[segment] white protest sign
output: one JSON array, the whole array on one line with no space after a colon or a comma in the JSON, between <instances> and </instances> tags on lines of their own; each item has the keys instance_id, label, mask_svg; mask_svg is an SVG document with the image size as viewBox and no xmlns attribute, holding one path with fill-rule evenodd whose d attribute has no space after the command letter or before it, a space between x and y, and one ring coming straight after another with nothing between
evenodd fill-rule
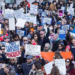
<instances>
[{"instance_id":1,"label":"white protest sign","mask_svg":"<svg viewBox=\"0 0 75 75\"><path fill-rule=\"evenodd\" d=\"M1 23L0 25L0 35L1 33Z\"/></svg>"},{"instance_id":2,"label":"white protest sign","mask_svg":"<svg viewBox=\"0 0 75 75\"><path fill-rule=\"evenodd\" d=\"M5 9L4 19L5 17L5 19L14 18L14 10L10 9Z\"/></svg>"},{"instance_id":3,"label":"white protest sign","mask_svg":"<svg viewBox=\"0 0 75 75\"><path fill-rule=\"evenodd\" d=\"M37 17L34 15L26 14L26 21L28 22L32 22L33 24L37 24Z\"/></svg>"},{"instance_id":4,"label":"white protest sign","mask_svg":"<svg viewBox=\"0 0 75 75\"><path fill-rule=\"evenodd\" d=\"M70 35L74 37L75 39L75 33L70 32Z\"/></svg>"},{"instance_id":5,"label":"white protest sign","mask_svg":"<svg viewBox=\"0 0 75 75\"><path fill-rule=\"evenodd\" d=\"M24 9L22 8L20 9L15 11L14 14L14 15L16 19L21 18L21 15L23 15ZM24 19L23 17L22 19Z\"/></svg>"},{"instance_id":6,"label":"white protest sign","mask_svg":"<svg viewBox=\"0 0 75 75\"><path fill-rule=\"evenodd\" d=\"M24 27L26 21L27 20L18 18L17 21L16 26L19 27L25 28Z\"/></svg>"},{"instance_id":7,"label":"white protest sign","mask_svg":"<svg viewBox=\"0 0 75 75\"><path fill-rule=\"evenodd\" d=\"M69 30L70 29L70 25L62 25L61 28L63 30Z\"/></svg>"},{"instance_id":8,"label":"white protest sign","mask_svg":"<svg viewBox=\"0 0 75 75\"><path fill-rule=\"evenodd\" d=\"M35 55L33 56L37 55L40 55L41 47L40 45L36 45L26 44L25 46L25 50L27 55Z\"/></svg>"},{"instance_id":9,"label":"white protest sign","mask_svg":"<svg viewBox=\"0 0 75 75\"><path fill-rule=\"evenodd\" d=\"M55 62L55 66L57 66L61 75L65 75L66 73L66 68L65 59L56 59Z\"/></svg>"},{"instance_id":10,"label":"white protest sign","mask_svg":"<svg viewBox=\"0 0 75 75\"><path fill-rule=\"evenodd\" d=\"M17 42L7 43L5 45L5 51L7 55L7 59L8 58L20 57L21 56L20 51L20 42L18 40Z\"/></svg>"},{"instance_id":11,"label":"white protest sign","mask_svg":"<svg viewBox=\"0 0 75 75\"><path fill-rule=\"evenodd\" d=\"M15 19L14 18L10 18L9 21L9 30L15 30Z\"/></svg>"},{"instance_id":12,"label":"white protest sign","mask_svg":"<svg viewBox=\"0 0 75 75\"><path fill-rule=\"evenodd\" d=\"M42 21L43 24L48 23L46 24L51 24L52 18L43 18L43 23Z\"/></svg>"},{"instance_id":13,"label":"white protest sign","mask_svg":"<svg viewBox=\"0 0 75 75\"><path fill-rule=\"evenodd\" d=\"M30 8L30 13L33 14L37 14L38 10L38 6L35 5L31 5Z\"/></svg>"},{"instance_id":14,"label":"white protest sign","mask_svg":"<svg viewBox=\"0 0 75 75\"><path fill-rule=\"evenodd\" d=\"M49 63L45 65L44 64L44 68L47 74L50 74L53 67L54 62L53 61Z\"/></svg>"}]
</instances>

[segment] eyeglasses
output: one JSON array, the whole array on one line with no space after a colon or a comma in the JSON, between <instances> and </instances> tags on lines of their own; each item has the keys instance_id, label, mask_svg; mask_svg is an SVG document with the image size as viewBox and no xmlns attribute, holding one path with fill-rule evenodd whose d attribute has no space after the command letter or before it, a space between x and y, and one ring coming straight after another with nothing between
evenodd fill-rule
<instances>
[{"instance_id":1,"label":"eyeglasses","mask_svg":"<svg viewBox=\"0 0 75 75\"><path fill-rule=\"evenodd\" d=\"M65 61L68 63L69 63L69 61Z\"/></svg>"},{"instance_id":2,"label":"eyeglasses","mask_svg":"<svg viewBox=\"0 0 75 75\"><path fill-rule=\"evenodd\" d=\"M22 41L26 41L28 40L24 40Z\"/></svg>"},{"instance_id":3,"label":"eyeglasses","mask_svg":"<svg viewBox=\"0 0 75 75\"><path fill-rule=\"evenodd\" d=\"M62 46L57 46L60 47Z\"/></svg>"},{"instance_id":4,"label":"eyeglasses","mask_svg":"<svg viewBox=\"0 0 75 75\"><path fill-rule=\"evenodd\" d=\"M6 49L2 49L0 50L4 50Z\"/></svg>"}]
</instances>

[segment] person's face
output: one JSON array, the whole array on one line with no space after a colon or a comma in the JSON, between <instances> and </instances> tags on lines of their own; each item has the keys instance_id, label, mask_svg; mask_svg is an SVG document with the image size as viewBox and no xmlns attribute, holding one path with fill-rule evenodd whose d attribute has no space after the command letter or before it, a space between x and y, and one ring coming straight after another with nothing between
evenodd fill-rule
<instances>
[{"instance_id":1,"label":"person's face","mask_svg":"<svg viewBox=\"0 0 75 75\"><path fill-rule=\"evenodd\" d=\"M72 42L75 47L75 39L73 39Z\"/></svg>"},{"instance_id":2,"label":"person's face","mask_svg":"<svg viewBox=\"0 0 75 75\"><path fill-rule=\"evenodd\" d=\"M10 60L11 63L15 63L15 60L13 59Z\"/></svg>"},{"instance_id":3,"label":"person's face","mask_svg":"<svg viewBox=\"0 0 75 75\"><path fill-rule=\"evenodd\" d=\"M5 39L6 43L7 42L11 41L9 39Z\"/></svg>"},{"instance_id":4,"label":"person's face","mask_svg":"<svg viewBox=\"0 0 75 75\"><path fill-rule=\"evenodd\" d=\"M9 73L9 68L5 67L4 71L8 73Z\"/></svg>"},{"instance_id":5,"label":"person's face","mask_svg":"<svg viewBox=\"0 0 75 75\"><path fill-rule=\"evenodd\" d=\"M59 28L60 28L60 25L56 26Z\"/></svg>"},{"instance_id":6,"label":"person's face","mask_svg":"<svg viewBox=\"0 0 75 75\"><path fill-rule=\"evenodd\" d=\"M27 23L24 25L27 27L30 25Z\"/></svg>"},{"instance_id":7,"label":"person's face","mask_svg":"<svg viewBox=\"0 0 75 75\"><path fill-rule=\"evenodd\" d=\"M69 49L66 49L66 52L69 52Z\"/></svg>"},{"instance_id":8,"label":"person's face","mask_svg":"<svg viewBox=\"0 0 75 75\"><path fill-rule=\"evenodd\" d=\"M1 49L3 54L4 52L5 54L5 47L3 47Z\"/></svg>"},{"instance_id":9,"label":"person's face","mask_svg":"<svg viewBox=\"0 0 75 75\"><path fill-rule=\"evenodd\" d=\"M32 62L32 59L27 59L27 62L28 64Z\"/></svg>"},{"instance_id":10,"label":"person's face","mask_svg":"<svg viewBox=\"0 0 75 75\"><path fill-rule=\"evenodd\" d=\"M50 34L53 34L52 30L50 30Z\"/></svg>"},{"instance_id":11,"label":"person's face","mask_svg":"<svg viewBox=\"0 0 75 75\"><path fill-rule=\"evenodd\" d=\"M27 39L25 39L23 40L26 45L27 43Z\"/></svg>"},{"instance_id":12,"label":"person's face","mask_svg":"<svg viewBox=\"0 0 75 75\"><path fill-rule=\"evenodd\" d=\"M70 26L70 30L73 30L72 26L71 28Z\"/></svg>"},{"instance_id":13,"label":"person's face","mask_svg":"<svg viewBox=\"0 0 75 75\"><path fill-rule=\"evenodd\" d=\"M33 31L30 31L30 34L33 35Z\"/></svg>"},{"instance_id":14,"label":"person's face","mask_svg":"<svg viewBox=\"0 0 75 75\"><path fill-rule=\"evenodd\" d=\"M32 69L35 70L36 69L34 64L33 63Z\"/></svg>"},{"instance_id":15,"label":"person's face","mask_svg":"<svg viewBox=\"0 0 75 75\"><path fill-rule=\"evenodd\" d=\"M71 61L66 61L66 66L69 66L70 62Z\"/></svg>"},{"instance_id":16,"label":"person's face","mask_svg":"<svg viewBox=\"0 0 75 75\"><path fill-rule=\"evenodd\" d=\"M41 31L40 33L40 37L43 38L44 38L44 31Z\"/></svg>"},{"instance_id":17,"label":"person's face","mask_svg":"<svg viewBox=\"0 0 75 75\"><path fill-rule=\"evenodd\" d=\"M17 36L13 39L16 41L20 40L19 39L19 37Z\"/></svg>"},{"instance_id":18,"label":"person's face","mask_svg":"<svg viewBox=\"0 0 75 75\"><path fill-rule=\"evenodd\" d=\"M57 38L54 34L53 39L54 40L58 39Z\"/></svg>"},{"instance_id":19,"label":"person's face","mask_svg":"<svg viewBox=\"0 0 75 75\"><path fill-rule=\"evenodd\" d=\"M34 39L37 40L38 39L37 35L34 35Z\"/></svg>"},{"instance_id":20,"label":"person's face","mask_svg":"<svg viewBox=\"0 0 75 75\"><path fill-rule=\"evenodd\" d=\"M57 47L60 49L62 49L62 46L60 45Z\"/></svg>"},{"instance_id":21,"label":"person's face","mask_svg":"<svg viewBox=\"0 0 75 75\"><path fill-rule=\"evenodd\" d=\"M8 20L5 20L5 24L8 24Z\"/></svg>"},{"instance_id":22,"label":"person's face","mask_svg":"<svg viewBox=\"0 0 75 75\"><path fill-rule=\"evenodd\" d=\"M36 56L33 56L33 61L36 61L37 57L36 59Z\"/></svg>"},{"instance_id":23,"label":"person's face","mask_svg":"<svg viewBox=\"0 0 75 75\"><path fill-rule=\"evenodd\" d=\"M45 45L45 50L49 49L47 48L49 47Z\"/></svg>"}]
</instances>

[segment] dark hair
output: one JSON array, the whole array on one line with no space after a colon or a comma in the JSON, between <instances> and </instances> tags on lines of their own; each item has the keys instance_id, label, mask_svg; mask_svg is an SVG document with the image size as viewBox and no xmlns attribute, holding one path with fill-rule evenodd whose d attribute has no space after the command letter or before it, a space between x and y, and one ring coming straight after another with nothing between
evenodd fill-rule
<instances>
[{"instance_id":1,"label":"dark hair","mask_svg":"<svg viewBox=\"0 0 75 75\"><path fill-rule=\"evenodd\" d=\"M63 49L65 49L65 45L63 43L59 43L59 45L61 45Z\"/></svg>"},{"instance_id":2,"label":"dark hair","mask_svg":"<svg viewBox=\"0 0 75 75\"><path fill-rule=\"evenodd\" d=\"M69 63L69 68L67 69L67 73L69 73L72 69L74 66L72 62L72 59L71 61L68 57L66 60L69 60L70 64Z\"/></svg>"},{"instance_id":3,"label":"dark hair","mask_svg":"<svg viewBox=\"0 0 75 75\"><path fill-rule=\"evenodd\" d=\"M51 71L51 74L49 75L61 75L59 72L58 68L55 66L54 66Z\"/></svg>"},{"instance_id":4,"label":"dark hair","mask_svg":"<svg viewBox=\"0 0 75 75\"><path fill-rule=\"evenodd\" d=\"M35 63L35 68L38 70L42 68L41 64L39 63Z\"/></svg>"},{"instance_id":5,"label":"dark hair","mask_svg":"<svg viewBox=\"0 0 75 75\"><path fill-rule=\"evenodd\" d=\"M18 34L14 34L13 37L13 39L18 36L19 39L19 35Z\"/></svg>"}]
</instances>

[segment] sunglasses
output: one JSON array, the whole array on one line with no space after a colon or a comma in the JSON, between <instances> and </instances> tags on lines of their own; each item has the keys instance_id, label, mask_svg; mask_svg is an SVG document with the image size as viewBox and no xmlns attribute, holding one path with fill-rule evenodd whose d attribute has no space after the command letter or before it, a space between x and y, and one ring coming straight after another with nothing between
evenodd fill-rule
<instances>
[{"instance_id":1,"label":"sunglasses","mask_svg":"<svg viewBox=\"0 0 75 75\"><path fill-rule=\"evenodd\" d=\"M36 37L38 36L33 36Z\"/></svg>"}]
</instances>

